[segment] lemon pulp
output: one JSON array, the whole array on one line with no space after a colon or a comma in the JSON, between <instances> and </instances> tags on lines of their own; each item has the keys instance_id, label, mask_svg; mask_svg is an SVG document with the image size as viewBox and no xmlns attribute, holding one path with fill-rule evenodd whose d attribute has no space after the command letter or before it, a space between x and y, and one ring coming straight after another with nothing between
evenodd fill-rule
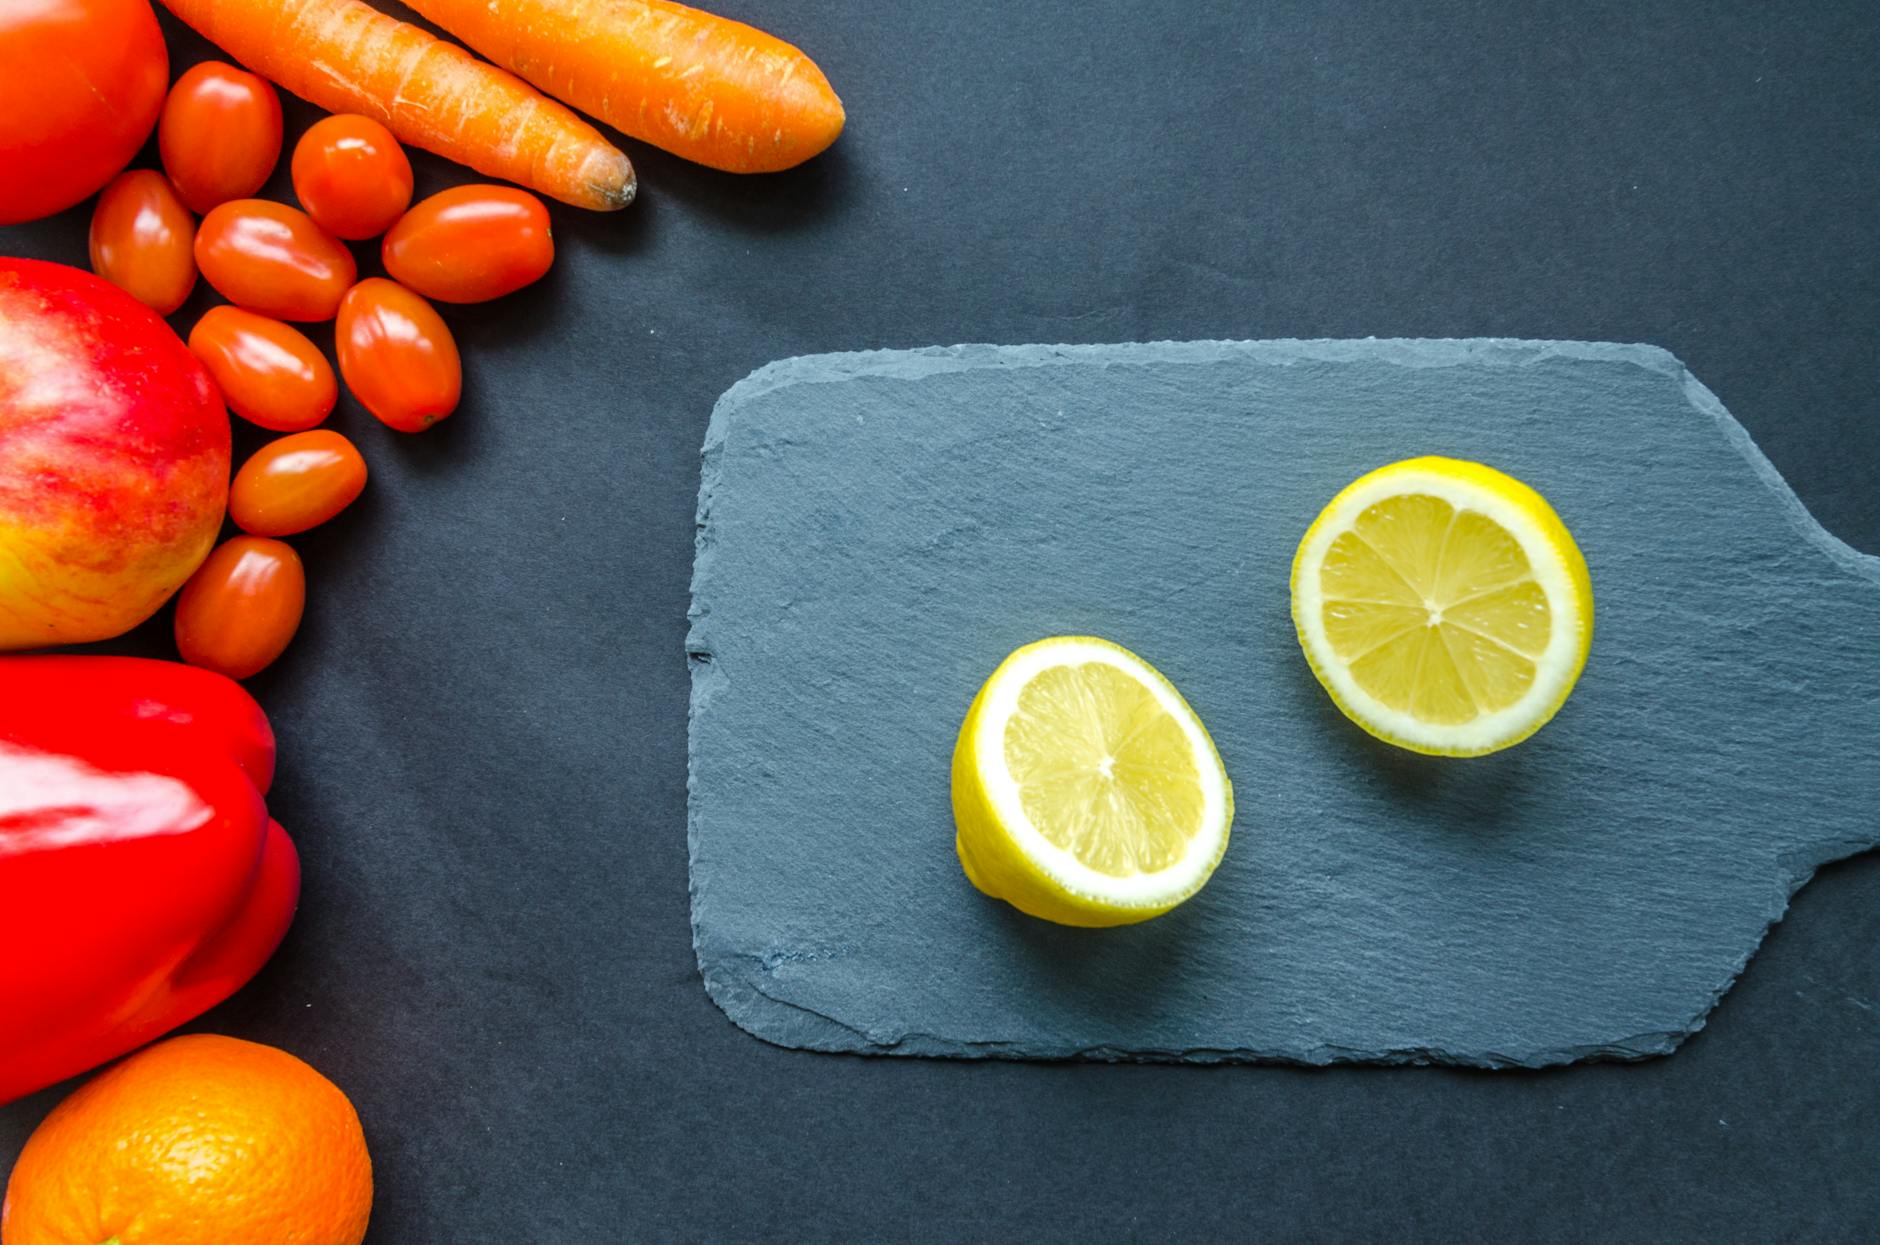
<instances>
[{"instance_id":1,"label":"lemon pulp","mask_svg":"<svg viewBox=\"0 0 1880 1245\"><path fill-rule=\"evenodd\" d=\"M1197 768L1182 730L1144 686L1112 665L1090 663L1048 668L1027 683L1005 728L1004 756L1028 818L1047 840L1098 872L1117 877L1164 870L1181 858L1199 825L1203 802Z\"/></svg>"}]
</instances>

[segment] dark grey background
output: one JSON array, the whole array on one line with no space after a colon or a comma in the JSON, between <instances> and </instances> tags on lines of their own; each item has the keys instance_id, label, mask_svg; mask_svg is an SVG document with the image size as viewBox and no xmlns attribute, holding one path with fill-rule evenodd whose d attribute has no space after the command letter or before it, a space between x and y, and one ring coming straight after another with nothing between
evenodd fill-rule
<instances>
[{"instance_id":1,"label":"dark grey background","mask_svg":"<svg viewBox=\"0 0 1880 1245\"><path fill-rule=\"evenodd\" d=\"M1161 5L746 0L729 8L809 49L844 95L851 127L833 153L796 173L737 181L634 147L645 199L621 216L556 212L560 260L545 283L498 304L451 313L466 358L467 402L451 422L417 439L386 432L347 401L333 424L358 439L374 471L366 499L298 542L311 572L309 616L289 655L251 685L275 720L284 758L272 806L300 843L307 881L299 923L257 982L195 1026L282 1044L335 1077L363 1113L379 1176L374 1242L858 1240L1865 1240L1880 1209L1880 861L1834 866L1807 888L1703 1033L1669 1060L1532 1074L870 1061L773 1050L736 1030L704 996L689 947L684 836L686 668L682 652L699 443L714 396L759 363L796 352L963 341L1488 335L1654 342L1679 354L1745 423L1824 525L1860 549L1880 553L1880 12L1870 3L1301 3ZM0 234L0 251L83 262L86 209ZM0 1110L3 1165L63 1087ZM115 649L168 653L167 614ZM428 156L418 160L421 190L464 178ZM180 63L206 50L166 21ZM316 114L290 105L290 138Z\"/></svg>"}]
</instances>

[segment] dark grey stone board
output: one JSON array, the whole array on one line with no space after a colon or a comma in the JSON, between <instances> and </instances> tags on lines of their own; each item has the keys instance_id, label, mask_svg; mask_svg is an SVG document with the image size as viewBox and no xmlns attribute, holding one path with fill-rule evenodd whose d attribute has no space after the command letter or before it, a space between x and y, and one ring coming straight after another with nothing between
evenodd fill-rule
<instances>
[{"instance_id":1,"label":"dark grey stone board","mask_svg":"<svg viewBox=\"0 0 1880 1245\"><path fill-rule=\"evenodd\" d=\"M1696 1030L1815 868L1880 842L1880 562L1820 529L1717 399L1671 355L1649 346L1473 339L968 347L799 357L763 367L720 398L705 441L692 605L689 824L694 942L707 991L736 1023L769 1042L817 1050L972 1057L1539 1065L1663 1055ZM1592 659L1556 721L1516 749L1468 762L1418 757L1375 742L1341 717L1308 672L1289 621L1288 566L1303 528L1340 487L1373 466L1429 452L1485 461L1537 486L1573 529L1592 570L1598 613ZM959 721L980 682L1013 647L1063 632L1100 634L1138 651L1176 682L1210 728L1236 788L1234 838L1210 885L1171 915L1123 930L1079 931L1034 920L971 889L954 856L947 765Z\"/></svg>"}]
</instances>

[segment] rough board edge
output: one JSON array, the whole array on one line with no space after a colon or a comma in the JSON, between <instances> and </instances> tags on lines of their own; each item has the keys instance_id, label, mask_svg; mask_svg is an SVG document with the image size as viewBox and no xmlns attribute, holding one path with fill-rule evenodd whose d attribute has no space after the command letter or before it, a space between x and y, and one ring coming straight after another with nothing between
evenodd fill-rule
<instances>
[{"instance_id":1,"label":"rough board edge","mask_svg":"<svg viewBox=\"0 0 1880 1245\"><path fill-rule=\"evenodd\" d=\"M1508 339L1391 339L1128 342L1115 345L962 345L795 356L767 363L730 387L715 403L703 443L688 621L687 655L691 678L687 749L688 892L695 958L709 998L739 1029L782 1048L865 1055L1192 1063L1363 1064L1535 1069L1595 1061L1635 1062L1670 1054L1700 1029L1820 866L1871 849L1870 841L1831 839L1779 859L1786 876L1779 879L1760 932L1681 1029L1635 1034L1607 1043L1514 1052L1459 1052L1433 1048L1364 1050L1324 1044L1305 1054L1249 1048L1138 1048L965 1041L936 1034L872 1034L771 994L743 968L748 956L717 957L702 944L697 863L698 819L695 795L697 722L726 677L711 648L707 612L699 604L712 562L710 514L732 416L748 402L784 388L878 376L909 378L969 370L1069 365L1100 355L1106 366L1157 363L1206 363L1241 357L1279 367L1304 362L1389 362L1419 368L1477 365L1522 367L1557 358L1625 363L1678 382L1691 409L1710 418L1774 499L1797 534L1845 572L1880 588L1880 557L1860 553L1821 526L1754 440L1710 389L1668 350L1646 344Z\"/></svg>"},{"instance_id":2,"label":"rough board edge","mask_svg":"<svg viewBox=\"0 0 1880 1245\"><path fill-rule=\"evenodd\" d=\"M966 1060L993 1059L1191 1064L1269 1064L1306 1067L1345 1065L1466 1068L1485 1071L1542 1070L1592 1062L1635 1063L1668 1056L1701 1031L1724 996L1732 989L1774 927L1784 919L1795 894L1812 879L1818 866L1806 866L1791 874L1756 937L1685 1027L1635 1034L1609 1043L1502 1052L1460 1052L1434 1047L1364 1049L1323 1044L1306 1053L1250 1047L1146 1047L970 1041L921 1032L878 1038L832 1017L772 995L736 965L752 957L734 956L709 968L697 943L697 924L694 916L695 947L708 996L737 1028L767 1043L785 1049L875 1057L922 1057ZM1871 850L1868 843L1853 840L1821 863ZM1806 862L1786 857L1781 863L1793 870Z\"/></svg>"}]
</instances>

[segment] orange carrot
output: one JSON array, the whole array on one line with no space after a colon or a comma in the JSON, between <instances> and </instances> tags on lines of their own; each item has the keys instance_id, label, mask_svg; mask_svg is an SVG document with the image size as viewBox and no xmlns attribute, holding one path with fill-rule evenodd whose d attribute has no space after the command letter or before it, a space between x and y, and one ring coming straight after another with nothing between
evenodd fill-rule
<instances>
[{"instance_id":1,"label":"orange carrot","mask_svg":"<svg viewBox=\"0 0 1880 1245\"><path fill-rule=\"evenodd\" d=\"M361 114L384 123L399 139L466 165L483 174L513 181L576 206L605 210L625 207L635 195L636 179L630 161L587 122L504 71L478 61L462 49L382 13L359 0L161 0L178 17L260 75L330 111Z\"/></svg>"},{"instance_id":2,"label":"orange carrot","mask_svg":"<svg viewBox=\"0 0 1880 1245\"><path fill-rule=\"evenodd\" d=\"M797 48L752 27L665 0L405 0L412 8L544 91L634 137L693 161L731 172L768 172L789 168L825 150L842 131L845 109L817 65Z\"/></svg>"}]
</instances>

